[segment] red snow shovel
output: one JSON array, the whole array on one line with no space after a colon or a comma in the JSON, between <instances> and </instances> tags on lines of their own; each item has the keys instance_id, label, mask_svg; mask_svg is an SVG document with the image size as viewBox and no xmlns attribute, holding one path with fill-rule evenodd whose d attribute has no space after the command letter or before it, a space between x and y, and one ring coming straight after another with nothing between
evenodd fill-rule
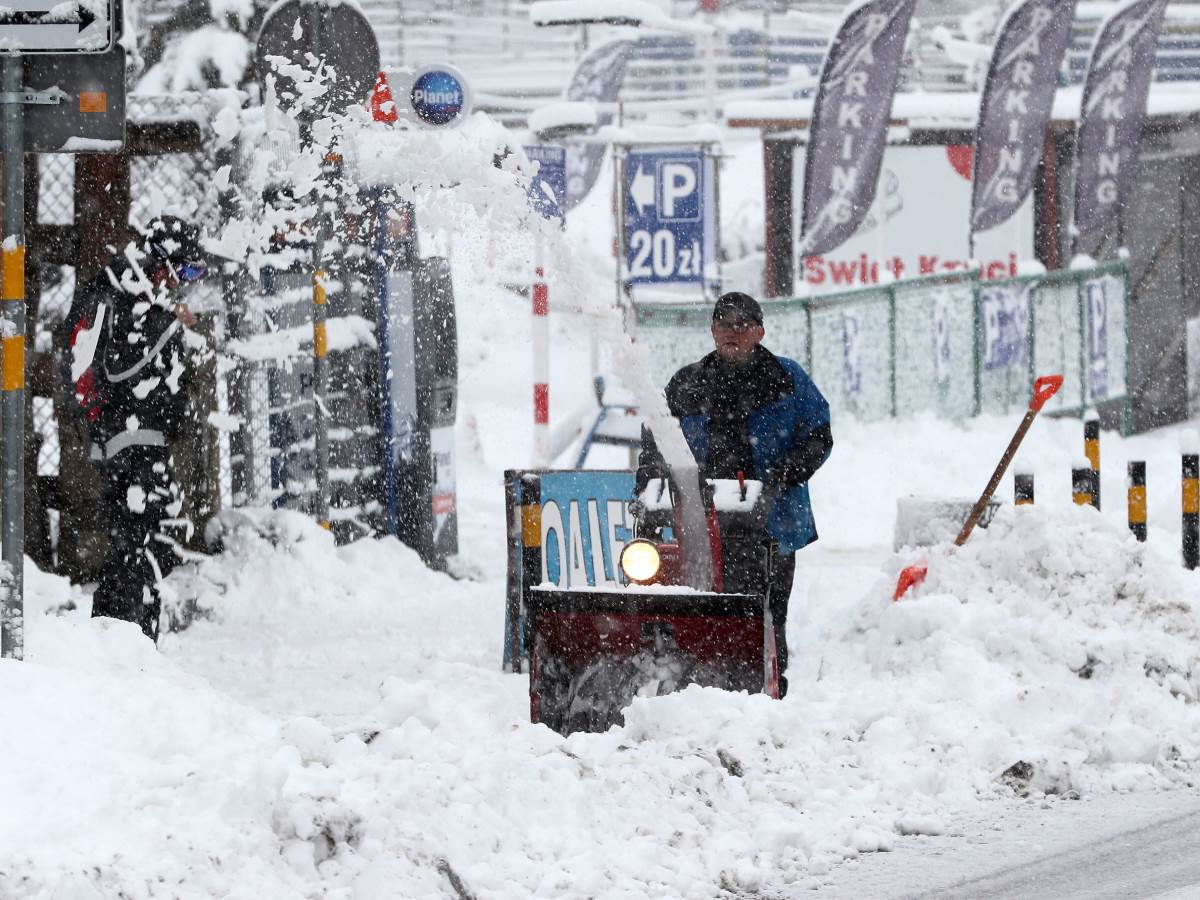
<instances>
[{"instance_id":1,"label":"red snow shovel","mask_svg":"<svg viewBox=\"0 0 1200 900\"><path fill-rule=\"evenodd\" d=\"M954 542L955 546L962 546L969 537L1004 475L1032 422L1045 403L1054 396L1061 387L1064 381L1062 374L1037 377L1033 386L1033 394L1029 407L983 492L974 506ZM920 586L927 574L927 566L923 563L905 567L900 573L893 598L897 602L903 594L913 587Z\"/></svg>"}]
</instances>

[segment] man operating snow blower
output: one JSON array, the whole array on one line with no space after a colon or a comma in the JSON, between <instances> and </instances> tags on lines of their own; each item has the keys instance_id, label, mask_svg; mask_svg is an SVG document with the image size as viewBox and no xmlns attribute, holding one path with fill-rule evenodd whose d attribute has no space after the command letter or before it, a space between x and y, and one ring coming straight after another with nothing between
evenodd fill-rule
<instances>
[{"instance_id":1,"label":"man operating snow blower","mask_svg":"<svg viewBox=\"0 0 1200 900\"><path fill-rule=\"evenodd\" d=\"M798 362L777 356L761 345L765 334L762 309L752 297L739 291L723 294L714 306L712 328L715 350L696 363L681 368L668 383L666 397L671 414L678 418L684 435L705 479L749 479L761 481L772 500L766 516L766 534L742 535L722 542L725 591L752 594L769 593L778 664L780 697L786 693L787 649L785 631L788 603L795 572L794 552L817 539L807 483L829 456L833 445L828 403ZM636 481L637 496L652 479L668 476L668 469L649 429L644 429ZM760 556L765 540L771 543L770 585L762 584L764 568Z\"/></svg>"}]
</instances>

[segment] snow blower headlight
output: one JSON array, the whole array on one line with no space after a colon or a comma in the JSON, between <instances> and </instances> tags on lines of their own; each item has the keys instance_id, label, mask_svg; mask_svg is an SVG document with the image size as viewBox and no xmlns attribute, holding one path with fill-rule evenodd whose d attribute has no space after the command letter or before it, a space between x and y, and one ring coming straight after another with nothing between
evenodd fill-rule
<instances>
[{"instance_id":1,"label":"snow blower headlight","mask_svg":"<svg viewBox=\"0 0 1200 900\"><path fill-rule=\"evenodd\" d=\"M621 552L620 563L622 570L630 581L639 584L645 584L650 582L658 575L661 564L660 554L657 548L652 542L645 540L635 540L627 545Z\"/></svg>"}]
</instances>

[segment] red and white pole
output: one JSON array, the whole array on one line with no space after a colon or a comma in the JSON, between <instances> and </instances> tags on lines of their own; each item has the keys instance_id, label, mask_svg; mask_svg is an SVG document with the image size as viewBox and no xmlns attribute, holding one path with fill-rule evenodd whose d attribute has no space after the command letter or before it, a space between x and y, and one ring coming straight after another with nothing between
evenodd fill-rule
<instances>
[{"instance_id":1,"label":"red and white pole","mask_svg":"<svg viewBox=\"0 0 1200 900\"><path fill-rule=\"evenodd\" d=\"M549 404L549 343L548 310L549 290L545 277L543 259L543 241L539 234L534 235L534 256L535 276L531 291L532 301L533 395L534 422L533 427L535 466L547 468L550 464Z\"/></svg>"}]
</instances>

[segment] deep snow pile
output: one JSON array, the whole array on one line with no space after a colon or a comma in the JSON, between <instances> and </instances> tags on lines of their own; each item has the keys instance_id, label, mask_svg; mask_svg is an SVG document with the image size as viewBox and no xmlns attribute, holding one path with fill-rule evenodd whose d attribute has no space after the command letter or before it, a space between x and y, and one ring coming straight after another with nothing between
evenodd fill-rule
<instances>
[{"instance_id":1,"label":"deep snow pile","mask_svg":"<svg viewBox=\"0 0 1200 900\"><path fill-rule=\"evenodd\" d=\"M132 626L89 621L79 611L31 618L29 662L0 664L0 696L11 698L0 738L0 896L147 896L160 877L176 896L454 896L453 879L479 897L674 896L708 898L720 893L805 885L847 856L893 847L897 833L940 833L952 812L1015 789L1058 792L1140 788L1188 781L1200 750L1197 579L1086 510L1004 510L962 549L933 548L927 585L915 596L892 605L889 578L850 608L793 636L792 692L784 702L694 687L670 697L634 701L622 729L565 738L527 722L526 678L499 673L500 584L459 583L425 570L411 552L390 540L337 549L317 526L286 512L241 518L225 535L226 553L172 577L181 600L193 597L213 614L152 652ZM55 579L36 578L31 590L47 608L82 599ZM1019 761L1032 766L1032 785L999 776ZM254 709L184 671L198 672ZM325 721L295 714L306 707Z\"/></svg>"}]
</instances>

